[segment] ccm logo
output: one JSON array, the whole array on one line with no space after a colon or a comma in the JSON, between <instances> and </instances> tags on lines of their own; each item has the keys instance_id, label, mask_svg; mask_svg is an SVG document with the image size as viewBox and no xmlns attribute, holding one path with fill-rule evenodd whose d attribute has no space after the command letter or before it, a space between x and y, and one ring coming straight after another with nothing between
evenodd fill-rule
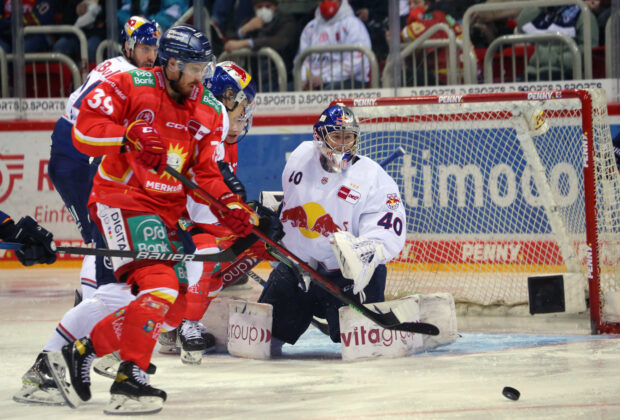
<instances>
[{"instance_id":1,"label":"ccm logo","mask_svg":"<svg viewBox=\"0 0 620 420\"><path fill-rule=\"evenodd\" d=\"M167 127L168 127L180 130L186 130L186 126L182 124L172 122L168 122L164 125Z\"/></svg>"}]
</instances>

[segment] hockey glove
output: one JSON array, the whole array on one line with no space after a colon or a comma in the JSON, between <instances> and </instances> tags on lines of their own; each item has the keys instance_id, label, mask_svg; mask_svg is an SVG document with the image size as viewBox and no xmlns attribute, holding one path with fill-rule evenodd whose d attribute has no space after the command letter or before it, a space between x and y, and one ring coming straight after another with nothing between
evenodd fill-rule
<instances>
[{"instance_id":1,"label":"hockey glove","mask_svg":"<svg viewBox=\"0 0 620 420\"><path fill-rule=\"evenodd\" d=\"M259 240L247 249L247 253L252 257L258 259L262 261L275 261L276 259L267 251L266 244L262 241Z\"/></svg>"},{"instance_id":2,"label":"hockey glove","mask_svg":"<svg viewBox=\"0 0 620 420\"><path fill-rule=\"evenodd\" d=\"M370 281L376 266L384 262L384 258L383 245L373 240L361 237L357 238L349 232L340 231L333 234L330 238L330 243L338 261L343 277L353 280L353 294L360 294Z\"/></svg>"},{"instance_id":3,"label":"hockey glove","mask_svg":"<svg viewBox=\"0 0 620 420\"><path fill-rule=\"evenodd\" d=\"M56 246L53 240L53 234L43 228L32 217L28 216L21 219L15 226L15 235L13 240L24 245L16 252L17 259L25 266L31 266L35 264L53 264L56 260Z\"/></svg>"},{"instance_id":4,"label":"hockey glove","mask_svg":"<svg viewBox=\"0 0 620 420\"><path fill-rule=\"evenodd\" d=\"M125 139L123 146L125 152L138 151L137 160L145 168L155 170L158 174L162 174L167 164L167 153L165 145L162 141L157 131L144 120L138 120L129 125L125 133Z\"/></svg>"},{"instance_id":5,"label":"hockey glove","mask_svg":"<svg viewBox=\"0 0 620 420\"><path fill-rule=\"evenodd\" d=\"M232 193L226 193L220 197L219 201L229 209L226 213L217 211L218 217L223 224L229 228L236 234L242 236L246 236L252 233L253 227L258 225L258 218L251 208L241 201L239 197Z\"/></svg>"},{"instance_id":6,"label":"hockey glove","mask_svg":"<svg viewBox=\"0 0 620 420\"><path fill-rule=\"evenodd\" d=\"M231 191L235 194L239 195L242 201L246 203L246 190L244 186L237 176L235 175L230 166L227 162L223 161L217 161L218 168L219 168L225 183Z\"/></svg>"}]
</instances>

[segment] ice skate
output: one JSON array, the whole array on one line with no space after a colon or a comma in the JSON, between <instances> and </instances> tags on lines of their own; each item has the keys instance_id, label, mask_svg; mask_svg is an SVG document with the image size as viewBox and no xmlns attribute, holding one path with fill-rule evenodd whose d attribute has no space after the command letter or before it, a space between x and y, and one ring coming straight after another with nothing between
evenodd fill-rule
<instances>
[{"instance_id":1,"label":"ice skate","mask_svg":"<svg viewBox=\"0 0 620 420\"><path fill-rule=\"evenodd\" d=\"M175 329L170 331L161 333L158 340L159 346L159 353L164 354L173 354L177 355L181 353L180 347L177 343L177 329Z\"/></svg>"},{"instance_id":2,"label":"ice skate","mask_svg":"<svg viewBox=\"0 0 620 420\"><path fill-rule=\"evenodd\" d=\"M142 371L134 362L123 361L120 365L114 382L110 390L111 396L110 401L104 410L105 414L115 415L140 414L151 414L159 412L163 407L163 403L166 399L166 393L162 390L155 388L148 384L146 372Z\"/></svg>"},{"instance_id":3,"label":"ice skate","mask_svg":"<svg viewBox=\"0 0 620 420\"><path fill-rule=\"evenodd\" d=\"M13 400L20 403L30 404L53 405L65 405L65 401L58 388L54 380L44 359L44 353L40 353L32 367L22 376L22 388L13 396Z\"/></svg>"},{"instance_id":4,"label":"ice skate","mask_svg":"<svg viewBox=\"0 0 620 420\"><path fill-rule=\"evenodd\" d=\"M95 361L93 365L93 370L97 373L108 378L113 379L115 378L117 373L120 362L120 357L118 351L115 351Z\"/></svg>"},{"instance_id":5,"label":"ice skate","mask_svg":"<svg viewBox=\"0 0 620 420\"><path fill-rule=\"evenodd\" d=\"M194 321L184 320L178 329L178 333L177 342L181 349L181 359L182 363L196 365L201 364L203 352L206 348L205 340L204 340L198 327L198 321Z\"/></svg>"},{"instance_id":6,"label":"ice skate","mask_svg":"<svg viewBox=\"0 0 620 420\"><path fill-rule=\"evenodd\" d=\"M203 352L203 354L211 353L215 351L216 347L216 343L215 336L207 331L207 329L201 322L197 322L197 326L203 339L205 342L205 349Z\"/></svg>"},{"instance_id":7,"label":"ice skate","mask_svg":"<svg viewBox=\"0 0 620 420\"><path fill-rule=\"evenodd\" d=\"M63 346L62 351L45 353L46 362L62 395L69 406L73 408L77 407L81 401L86 401L91 398L90 387L90 368L93 361L96 357L92 343L89 338L82 338L73 343ZM65 380L65 373L68 373L69 378Z\"/></svg>"}]
</instances>

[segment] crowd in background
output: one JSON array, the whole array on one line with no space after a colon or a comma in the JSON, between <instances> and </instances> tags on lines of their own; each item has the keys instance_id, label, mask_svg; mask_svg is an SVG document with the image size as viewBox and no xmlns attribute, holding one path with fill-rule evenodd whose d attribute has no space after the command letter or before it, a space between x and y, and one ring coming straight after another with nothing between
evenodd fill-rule
<instances>
[{"instance_id":1,"label":"crowd in background","mask_svg":"<svg viewBox=\"0 0 620 420\"><path fill-rule=\"evenodd\" d=\"M291 81L294 60L301 50L314 45L329 45L358 43L371 48L380 64L384 64L388 51L388 0L204 0L212 22L210 30L214 52L217 56L224 51L230 52L243 48L257 50L263 47L271 47L281 55ZM475 48L484 49L498 36L515 33L531 33L560 30L573 36L580 46L579 29L583 23L578 6L552 7L482 13L473 16L471 39ZM106 37L105 0L23 0L24 25L45 25L58 24L73 25L83 30L87 38L89 63L94 63L97 47ZM468 7L485 1L477 0L398 0L402 42L414 40L436 23L447 23L457 36L461 35L461 22ZM188 0L118 0L117 18L120 29L130 15L141 15L157 21L164 31L180 18L193 3ZM60 52L79 59L79 43L74 35L27 35L24 42L25 52ZM611 13L611 0L585 0L591 11L593 25L592 46L603 45L605 24ZM330 80L322 61L308 64L303 73L304 88L316 88ZM7 53L11 52L11 24L10 1L5 1L0 20L0 46ZM350 87L363 87L368 81L368 74L358 74ZM487 0L488 4L506 0ZM360 69L349 69L354 73ZM439 33L432 37L442 37Z\"/></svg>"}]
</instances>

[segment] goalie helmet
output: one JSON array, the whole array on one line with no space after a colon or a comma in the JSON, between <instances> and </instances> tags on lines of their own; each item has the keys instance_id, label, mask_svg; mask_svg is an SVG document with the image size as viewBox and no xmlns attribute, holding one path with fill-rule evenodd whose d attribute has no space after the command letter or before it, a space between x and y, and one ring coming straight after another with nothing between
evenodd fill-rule
<instances>
[{"instance_id":1,"label":"goalie helmet","mask_svg":"<svg viewBox=\"0 0 620 420\"><path fill-rule=\"evenodd\" d=\"M206 81L205 85L217 99L224 103L228 112L232 112L246 99L244 112L241 121L244 122L243 134L240 139L245 135L252 125L252 117L255 106L256 87L251 75L238 65L230 61L225 61L217 64L212 78ZM229 106L232 102L233 106Z\"/></svg>"},{"instance_id":2,"label":"goalie helmet","mask_svg":"<svg viewBox=\"0 0 620 420\"><path fill-rule=\"evenodd\" d=\"M131 57L133 50L138 43L149 45L158 45L161 35L161 29L158 23L139 16L132 16L126 22L121 32L121 37L122 53L130 62L133 61ZM124 47L126 42L127 43L129 54L128 56Z\"/></svg>"},{"instance_id":3,"label":"goalie helmet","mask_svg":"<svg viewBox=\"0 0 620 420\"><path fill-rule=\"evenodd\" d=\"M341 172L349 168L357 151L360 129L358 120L351 109L341 104L337 104L324 110L315 124L313 128L314 140L315 145L320 153L322 166L327 170L334 172Z\"/></svg>"},{"instance_id":4,"label":"goalie helmet","mask_svg":"<svg viewBox=\"0 0 620 420\"><path fill-rule=\"evenodd\" d=\"M203 80L208 79L212 76L215 63L215 59L211 49L211 45L206 35L196 29L192 25L183 24L168 29L163 35L159 43L158 55L162 66L165 66L171 58L177 59L177 66L181 72L179 79L181 77L187 63L204 63L203 74Z\"/></svg>"}]
</instances>

